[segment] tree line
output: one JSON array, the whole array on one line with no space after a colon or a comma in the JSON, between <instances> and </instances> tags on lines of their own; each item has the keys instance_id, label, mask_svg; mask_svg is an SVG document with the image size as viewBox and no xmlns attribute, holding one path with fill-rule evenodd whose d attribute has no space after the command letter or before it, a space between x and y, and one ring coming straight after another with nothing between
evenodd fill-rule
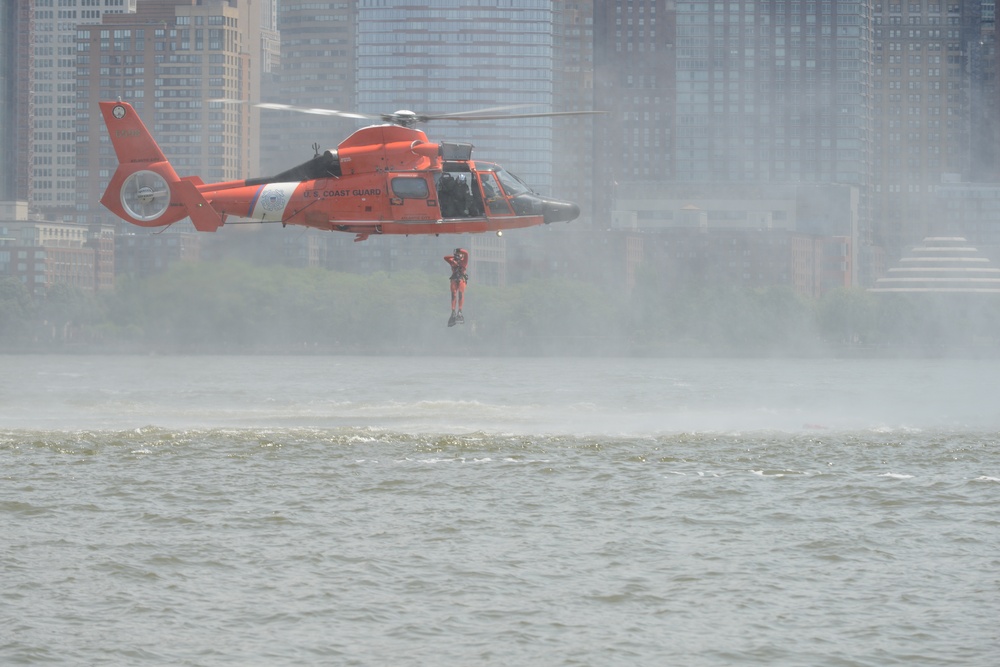
<instances>
[{"instance_id":1,"label":"tree line","mask_svg":"<svg viewBox=\"0 0 1000 667\"><path fill-rule=\"evenodd\" d=\"M178 264L153 277L121 279L114 290L96 294L58 284L34 296L17 279L0 278L0 344L6 352L45 352L58 351L153 353L308 353L470 355L767 355L1000 353L1000 294L873 294L861 289L837 289L818 299L808 299L786 288L670 287L647 272L631 292L557 277L497 288L471 283L467 291L466 324L450 329L445 326L450 310L447 276L417 272L364 275L228 261Z\"/></svg>"}]
</instances>

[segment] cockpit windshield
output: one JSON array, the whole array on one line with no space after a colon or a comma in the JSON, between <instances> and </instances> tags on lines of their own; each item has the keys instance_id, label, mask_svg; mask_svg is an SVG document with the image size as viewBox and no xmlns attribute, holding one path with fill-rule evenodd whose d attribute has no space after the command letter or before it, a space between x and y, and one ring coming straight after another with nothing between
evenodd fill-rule
<instances>
[{"instance_id":1,"label":"cockpit windshield","mask_svg":"<svg viewBox=\"0 0 1000 667\"><path fill-rule=\"evenodd\" d=\"M508 196L512 197L523 194L532 192L531 188L515 175L498 166L496 172L501 184Z\"/></svg>"}]
</instances>

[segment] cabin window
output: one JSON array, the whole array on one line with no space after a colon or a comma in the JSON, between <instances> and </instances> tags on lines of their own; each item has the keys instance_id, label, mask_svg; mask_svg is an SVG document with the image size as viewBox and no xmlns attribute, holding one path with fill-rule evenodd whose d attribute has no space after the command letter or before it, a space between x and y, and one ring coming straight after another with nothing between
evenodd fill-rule
<instances>
[{"instance_id":1,"label":"cabin window","mask_svg":"<svg viewBox=\"0 0 1000 667\"><path fill-rule=\"evenodd\" d=\"M396 177L391 180L391 185L394 196L403 199L427 199L429 195L429 188L426 180L422 178L406 177Z\"/></svg>"}]
</instances>

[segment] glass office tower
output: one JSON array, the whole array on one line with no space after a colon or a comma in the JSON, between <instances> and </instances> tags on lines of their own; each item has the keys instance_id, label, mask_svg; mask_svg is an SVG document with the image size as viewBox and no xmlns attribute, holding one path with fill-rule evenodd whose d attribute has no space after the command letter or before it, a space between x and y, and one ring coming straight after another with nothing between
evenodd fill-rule
<instances>
[{"instance_id":1,"label":"glass office tower","mask_svg":"<svg viewBox=\"0 0 1000 667\"><path fill-rule=\"evenodd\" d=\"M463 2L432 0L418 4L392 0L361 0L358 5L357 62L357 92L360 110L373 113L392 112L402 108L425 113L451 113L498 107L517 106L512 112L544 112L553 111L553 38L554 8L550 0L518 0L487 5L469 0ZM501 163L544 194L550 191L552 179L553 120L539 119L488 121L472 124L440 122L426 129L432 137L472 142L476 147L475 157Z\"/></svg>"}]
</instances>

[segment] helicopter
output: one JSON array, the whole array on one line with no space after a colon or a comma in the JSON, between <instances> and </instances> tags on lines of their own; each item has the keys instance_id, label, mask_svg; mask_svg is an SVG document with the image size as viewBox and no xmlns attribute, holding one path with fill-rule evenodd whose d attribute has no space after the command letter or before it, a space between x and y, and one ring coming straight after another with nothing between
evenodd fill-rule
<instances>
[{"instance_id":1,"label":"helicopter","mask_svg":"<svg viewBox=\"0 0 1000 667\"><path fill-rule=\"evenodd\" d=\"M316 145L314 158L274 176L205 184L199 176L179 177L130 103L119 100L98 102L119 163L100 202L121 219L141 227L163 227L189 217L197 231L213 232L222 227L230 216L253 222L273 222L355 234L355 241L363 241L373 234L432 235L494 232L574 220L581 214L578 204L539 195L512 173L496 164L472 160L472 143L432 142L414 125L432 120L487 120L601 113L588 111L495 115L492 108L470 113L431 115L404 110L389 114L367 114L259 103L264 108L383 121L355 131L335 148L321 151Z\"/></svg>"}]
</instances>

